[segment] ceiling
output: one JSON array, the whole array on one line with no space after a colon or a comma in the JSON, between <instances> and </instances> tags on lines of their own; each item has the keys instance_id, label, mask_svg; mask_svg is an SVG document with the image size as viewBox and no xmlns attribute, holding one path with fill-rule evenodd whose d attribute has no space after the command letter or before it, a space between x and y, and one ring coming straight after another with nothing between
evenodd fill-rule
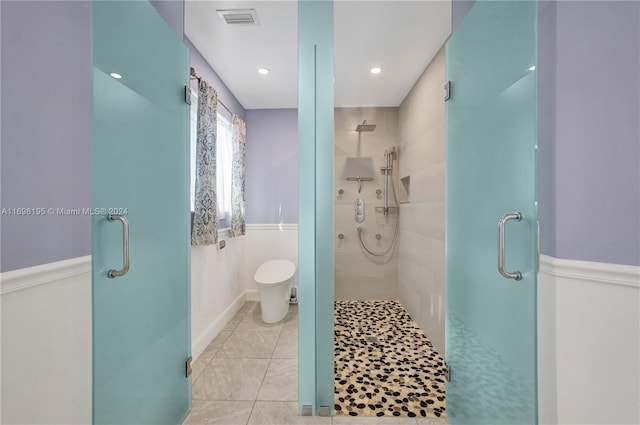
<instances>
[{"instance_id":1,"label":"ceiling","mask_svg":"<svg viewBox=\"0 0 640 425\"><path fill-rule=\"evenodd\" d=\"M383 1L359 0L355 1L337 0L334 7L334 47L335 103L336 107L359 106L399 106L402 101L449 35L451 27L451 0L395 0ZM215 1L187 0L185 8L185 33L240 102L246 109L297 108L297 1ZM255 9L260 24L256 26L228 26L217 17L216 9ZM382 73L375 75L369 72L375 66L382 68ZM271 72L265 76L256 72L260 68L267 68Z\"/></svg>"}]
</instances>

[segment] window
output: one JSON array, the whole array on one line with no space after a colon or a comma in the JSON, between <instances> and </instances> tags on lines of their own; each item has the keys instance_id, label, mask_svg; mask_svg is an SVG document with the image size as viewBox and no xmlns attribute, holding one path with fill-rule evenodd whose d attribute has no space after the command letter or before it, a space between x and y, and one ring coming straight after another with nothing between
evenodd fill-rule
<instances>
[{"instance_id":1,"label":"window","mask_svg":"<svg viewBox=\"0 0 640 425\"><path fill-rule=\"evenodd\" d=\"M217 117L216 169L218 220L224 220L230 215L231 205L232 154L233 156L232 143L232 126L228 119L227 119L218 112ZM192 89L191 94L190 123L190 157L191 179L190 183L191 195L191 211L193 211L195 206L195 187L196 165L197 123L197 111L198 97L196 92Z\"/></svg>"},{"instance_id":2,"label":"window","mask_svg":"<svg viewBox=\"0 0 640 425\"><path fill-rule=\"evenodd\" d=\"M216 155L217 161L217 187L218 209L218 219L224 219L231 214L231 209L232 164L233 159L232 138L232 125L227 119L220 114L217 114L217 151Z\"/></svg>"}]
</instances>

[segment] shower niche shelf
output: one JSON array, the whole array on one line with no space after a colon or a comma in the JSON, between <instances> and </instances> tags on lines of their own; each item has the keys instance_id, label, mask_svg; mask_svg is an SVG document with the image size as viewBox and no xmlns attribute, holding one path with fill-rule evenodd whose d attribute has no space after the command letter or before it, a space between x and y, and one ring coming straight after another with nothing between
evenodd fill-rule
<instances>
[{"instance_id":1,"label":"shower niche shelf","mask_svg":"<svg viewBox=\"0 0 640 425\"><path fill-rule=\"evenodd\" d=\"M398 195L398 199L399 203L409 203L410 201L410 176L407 176L400 179L400 186Z\"/></svg>"}]
</instances>

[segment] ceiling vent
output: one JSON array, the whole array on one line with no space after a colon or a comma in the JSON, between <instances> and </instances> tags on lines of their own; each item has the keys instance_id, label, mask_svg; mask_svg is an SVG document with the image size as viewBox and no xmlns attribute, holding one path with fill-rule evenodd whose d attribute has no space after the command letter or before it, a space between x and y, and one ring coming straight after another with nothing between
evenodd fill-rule
<instances>
[{"instance_id":1,"label":"ceiling vent","mask_svg":"<svg viewBox=\"0 0 640 425\"><path fill-rule=\"evenodd\" d=\"M218 17L227 25L234 26L254 26L259 25L259 23L255 9L228 9L226 10L217 10Z\"/></svg>"}]
</instances>

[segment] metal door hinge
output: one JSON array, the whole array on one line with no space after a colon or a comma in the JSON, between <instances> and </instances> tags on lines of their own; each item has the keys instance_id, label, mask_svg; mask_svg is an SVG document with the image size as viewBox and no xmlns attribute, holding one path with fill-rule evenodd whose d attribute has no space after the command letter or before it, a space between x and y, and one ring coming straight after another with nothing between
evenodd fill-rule
<instances>
[{"instance_id":1,"label":"metal door hinge","mask_svg":"<svg viewBox=\"0 0 640 425\"><path fill-rule=\"evenodd\" d=\"M444 366L445 366L444 376L447 381L450 382L451 380L451 369L449 365L445 362Z\"/></svg>"},{"instance_id":2,"label":"metal door hinge","mask_svg":"<svg viewBox=\"0 0 640 425\"><path fill-rule=\"evenodd\" d=\"M186 377L187 377L191 376L192 372L192 358L191 356L187 359L186 364L185 371Z\"/></svg>"},{"instance_id":3,"label":"metal door hinge","mask_svg":"<svg viewBox=\"0 0 640 425\"><path fill-rule=\"evenodd\" d=\"M444 101L448 101L451 97L451 81L447 81L444 85L445 94L444 97Z\"/></svg>"},{"instance_id":4,"label":"metal door hinge","mask_svg":"<svg viewBox=\"0 0 640 425\"><path fill-rule=\"evenodd\" d=\"M189 105L191 105L191 89L189 86L185 86L184 97L185 95L185 103Z\"/></svg>"}]
</instances>

